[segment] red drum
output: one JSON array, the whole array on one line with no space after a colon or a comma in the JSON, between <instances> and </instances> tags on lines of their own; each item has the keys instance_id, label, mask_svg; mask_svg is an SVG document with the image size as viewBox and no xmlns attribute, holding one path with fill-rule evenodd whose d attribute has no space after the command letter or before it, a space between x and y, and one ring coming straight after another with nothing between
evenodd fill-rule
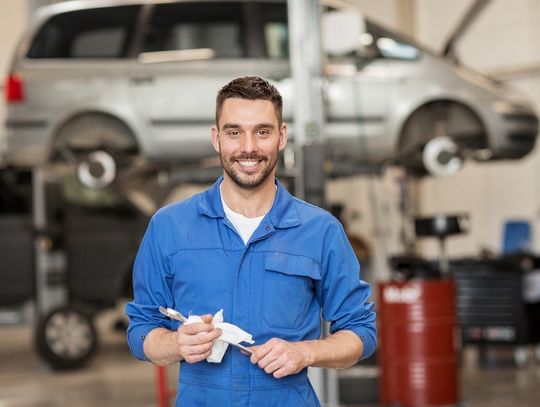
<instances>
[{"instance_id":1,"label":"red drum","mask_svg":"<svg viewBox=\"0 0 540 407\"><path fill-rule=\"evenodd\" d=\"M443 280L411 280L403 282L393 281L379 284L379 309L378 313L379 333L380 399L383 404L398 404L409 407L449 405L458 403L458 348L455 305L455 289L453 281Z\"/></svg>"}]
</instances>

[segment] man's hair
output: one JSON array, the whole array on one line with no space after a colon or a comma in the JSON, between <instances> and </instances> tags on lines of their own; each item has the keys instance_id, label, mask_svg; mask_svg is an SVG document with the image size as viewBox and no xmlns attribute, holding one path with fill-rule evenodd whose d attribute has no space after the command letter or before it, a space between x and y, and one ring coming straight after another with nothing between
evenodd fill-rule
<instances>
[{"instance_id":1,"label":"man's hair","mask_svg":"<svg viewBox=\"0 0 540 407\"><path fill-rule=\"evenodd\" d=\"M283 103L281 95L275 87L267 81L257 76L247 76L234 79L220 89L217 95L216 102L216 125L218 125L223 105L226 99L233 98L238 98L252 100L256 100L260 99L272 102L279 124L282 124L282 109Z\"/></svg>"}]
</instances>

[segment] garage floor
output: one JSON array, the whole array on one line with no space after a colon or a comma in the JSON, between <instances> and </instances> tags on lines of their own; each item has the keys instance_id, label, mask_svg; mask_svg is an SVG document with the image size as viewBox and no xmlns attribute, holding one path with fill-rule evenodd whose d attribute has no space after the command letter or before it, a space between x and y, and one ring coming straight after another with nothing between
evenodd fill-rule
<instances>
[{"instance_id":1,"label":"garage floor","mask_svg":"<svg viewBox=\"0 0 540 407\"><path fill-rule=\"evenodd\" d=\"M101 344L97 355L86 369L74 372L52 373L44 367L31 348L31 329L27 326L0 326L0 407L62 407L66 406L91 407L119 407L123 406L136 407L155 406L154 389L154 368L149 364L136 361L130 355L126 347L123 334L109 329L114 320L114 315L105 315L99 319L98 328L100 332ZM535 363L531 357L527 366L518 370L509 363L510 352L501 355L497 353L493 368L478 368L476 349L466 349L461 375L463 405L467 407L537 407L540 399L540 363ZM173 368L170 372L171 386L175 381ZM362 407L373 407L363 403Z\"/></svg>"}]
</instances>

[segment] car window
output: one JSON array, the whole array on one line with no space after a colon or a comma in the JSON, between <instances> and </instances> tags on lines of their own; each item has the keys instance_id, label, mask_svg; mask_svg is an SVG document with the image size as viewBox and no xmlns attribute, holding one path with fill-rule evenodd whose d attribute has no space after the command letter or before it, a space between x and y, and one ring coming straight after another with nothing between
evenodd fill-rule
<instances>
[{"instance_id":1,"label":"car window","mask_svg":"<svg viewBox=\"0 0 540 407\"><path fill-rule=\"evenodd\" d=\"M385 58L399 59L408 60L415 60L419 58L420 52L417 48L412 45L399 41L393 38L386 37L382 37L377 39L377 46L379 50L381 55Z\"/></svg>"},{"instance_id":2,"label":"car window","mask_svg":"<svg viewBox=\"0 0 540 407\"><path fill-rule=\"evenodd\" d=\"M242 8L240 3L226 2L191 3L187 2L183 3L159 4L155 6L143 44L143 52L184 51L208 50L211 58L237 58L246 56L246 46L243 36L245 30L242 19ZM184 53L178 55L189 55Z\"/></svg>"},{"instance_id":3,"label":"car window","mask_svg":"<svg viewBox=\"0 0 540 407\"><path fill-rule=\"evenodd\" d=\"M264 24L264 37L266 52L266 56L273 59L285 59L289 57L288 36L288 28L286 23L271 22Z\"/></svg>"},{"instance_id":4,"label":"car window","mask_svg":"<svg viewBox=\"0 0 540 407\"><path fill-rule=\"evenodd\" d=\"M362 40L367 44L376 46L379 57L392 59L409 60L416 60L421 57L421 52L418 47L417 47L397 34L387 30L371 22L366 23L367 31Z\"/></svg>"},{"instance_id":5,"label":"car window","mask_svg":"<svg viewBox=\"0 0 540 407\"><path fill-rule=\"evenodd\" d=\"M130 42L140 8L139 6L119 6L75 11L59 14L54 16L44 24L35 37L28 53L28 58L122 58L127 56Z\"/></svg>"},{"instance_id":6,"label":"car window","mask_svg":"<svg viewBox=\"0 0 540 407\"><path fill-rule=\"evenodd\" d=\"M125 31L118 27L91 31L83 33L74 38L71 50L71 55L73 58L112 57L120 57L122 46L125 40Z\"/></svg>"},{"instance_id":7,"label":"car window","mask_svg":"<svg viewBox=\"0 0 540 407\"><path fill-rule=\"evenodd\" d=\"M155 5L143 43L142 51L147 60L161 60L149 56L149 53L163 53L166 58L170 57L175 60L185 59L262 57L266 58L287 59L289 54L289 46L286 3L266 2L221 2L184 2L159 4Z\"/></svg>"},{"instance_id":8,"label":"car window","mask_svg":"<svg viewBox=\"0 0 540 407\"><path fill-rule=\"evenodd\" d=\"M265 57L273 59L287 59L289 56L289 34L288 29L287 6L285 3L261 3L261 14L265 49L264 54Z\"/></svg>"}]
</instances>

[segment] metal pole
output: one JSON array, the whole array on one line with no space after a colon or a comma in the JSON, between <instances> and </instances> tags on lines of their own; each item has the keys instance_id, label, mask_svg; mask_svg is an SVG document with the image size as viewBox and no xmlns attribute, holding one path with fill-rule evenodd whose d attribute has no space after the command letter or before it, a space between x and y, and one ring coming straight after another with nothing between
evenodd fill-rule
<instances>
[{"instance_id":1,"label":"metal pole","mask_svg":"<svg viewBox=\"0 0 540 407\"><path fill-rule=\"evenodd\" d=\"M46 226L46 209L45 204L46 200L45 191L45 177L44 170L39 167L35 167L32 173L32 205L33 223L34 229L37 233L34 240L35 256L36 301L37 316L44 314L49 308L45 292L47 285L46 277L47 269L47 252L50 245L48 240L42 233Z\"/></svg>"},{"instance_id":2,"label":"metal pole","mask_svg":"<svg viewBox=\"0 0 540 407\"><path fill-rule=\"evenodd\" d=\"M320 3L312 0L290 0L288 4L289 18L291 67L294 90L294 113L293 136L294 140L296 176L295 183L295 194L304 199L309 200L306 195L304 167L306 159L310 159L309 155L305 154L305 146L320 144L324 117L323 103L322 68L322 58L320 28Z\"/></svg>"},{"instance_id":3,"label":"metal pole","mask_svg":"<svg viewBox=\"0 0 540 407\"><path fill-rule=\"evenodd\" d=\"M32 173L32 189L33 223L34 230L36 235L34 239L35 261L36 297L36 316L44 315L55 307L66 304L68 299L65 255L62 251L54 249L52 237L48 234L46 230L48 226L47 205L48 205L47 184L52 181L50 173L44 168L36 167Z\"/></svg>"},{"instance_id":4,"label":"metal pole","mask_svg":"<svg viewBox=\"0 0 540 407\"><path fill-rule=\"evenodd\" d=\"M295 195L318 206L324 206L324 186L325 176L323 167L324 161L324 150L322 146L322 140L324 119L323 88L323 70L321 36L321 9L319 1L309 0L289 0L288 7L290 42L290 55L292 75L294 90L294 122L292 133L294 142L295 186ZM337 406L339 398L336 371L318 368L309 368L308 375L319 398L324 406ZM327 326L324 324L323 335L327 335Z\"/></svg>"}]
</instances>

